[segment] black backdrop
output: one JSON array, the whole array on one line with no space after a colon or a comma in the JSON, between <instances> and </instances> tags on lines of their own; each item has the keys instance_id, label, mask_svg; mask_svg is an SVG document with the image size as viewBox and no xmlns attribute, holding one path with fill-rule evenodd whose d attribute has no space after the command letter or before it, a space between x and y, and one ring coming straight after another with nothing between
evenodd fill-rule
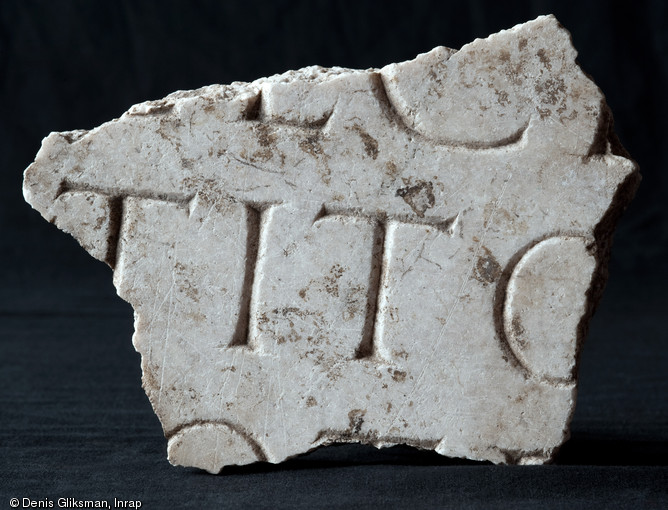
<instances>
[{"instance_id":1,"label":"black backdrop","mask_svg":"<svg viewBox=\"0 0 668 510\"><path fill-rule=\"evenodd\" d=\"M55 1L3 0L0 4L0 263L0 418L0 508L12 497L55 501L60 497L142 500L144 508L234 506L268 507L393 506L487 508L520 506L665 508L668 504L668 349L666 344L668 232L666 127L668 82L668 8L662 0L620 3L583 1L460 2L230 1ZM73 240L46 223L21 199L21 177L48 132L93 127L120 114L135 103L207 84L245 81L313 64L366 68L408 59L437 45L454 47L552 11L572 33L581 64L604 91L615 116L617 134L640 166L644 178L636 198L620 222L613 250L608 288L590 329L581 364L579 401L569 441L553 466L521 468L454 460L404 447L381 450L354 445L328 447L278 466L262 465L227 469L218 477L168 465L161 430L140 385L139 357L131 347L132 309L115 295L109 268L89 257Z\"/></svg>"}]
</instances>

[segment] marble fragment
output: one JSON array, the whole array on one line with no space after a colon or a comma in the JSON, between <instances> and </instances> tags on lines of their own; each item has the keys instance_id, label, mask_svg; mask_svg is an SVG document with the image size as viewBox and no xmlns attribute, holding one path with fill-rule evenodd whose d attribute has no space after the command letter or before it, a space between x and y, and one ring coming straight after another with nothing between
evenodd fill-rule
<instances>
[{"instance_id":1,"label":"marble fragment","mask_svg":"<svg viewBox=\"0 0 668 510\"><path fill-rule=\"evenodd\" d=\"M456 457L523 464L548 462L566 438L575 403L578 352L607 274L605 268L615 221L634 194L639 171L614 136L611 114L598 87L578 68L568 32L549 15L471 43L457 51L439 47L410 61L369 70L311 67L251 82L209 86L136 105L119 118L92 130L49 134L24 178L24 196L46 219L74 236L91 255L111 265L117 293L135 309L134 347L142 354L143 386L167 436L169 462L217 472L226 465L281 461L330 442L359 442L383 447L402 443Z\"/></svg>"}]
</instances>

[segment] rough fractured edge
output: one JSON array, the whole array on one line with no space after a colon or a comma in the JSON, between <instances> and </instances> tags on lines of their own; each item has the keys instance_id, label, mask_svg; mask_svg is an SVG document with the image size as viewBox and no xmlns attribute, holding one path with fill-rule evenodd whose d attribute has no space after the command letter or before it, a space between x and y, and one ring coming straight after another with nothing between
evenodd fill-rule
<instances>
[{"instance_id":1,"label":"rough fractured edge","mask_svg":"<svg viewBox=\"0 0 668 510\"><path fill-rule=\"evenodd\" d=\"M401 436L379 436L370 431L362 434L357 428L344 430L323 429L316 434L316 438L312 443L313 448L307 451L312 451L317 448L339 443L354 443L367 444L379 448L401 445L406 445L424 450L434 450L441 440L417 439Z\"/></svg>"},{"instance_id":2,"label":"rough fractured edge","mask_svg":"<svg viewBox=\"0 0 668 510\"><path fill-rule=\"evenodd\" d=\"M528 451L524 451L520 449L514 449L494 447L494 450L498 451L505 459L503 464L512 465L531 465L538 464L540 465L553 463L554 455L558 447L543 449L539 449Z\"/></svg>"},{"instance_id":3,"label":"rough fractured edge","mask_svg":"<svg viewBox=\"0 0 668 510\"><path fill-rule=\"evenodd\" d=\"M87 130L75 130L69 131L58 133L70 144L75 143L87 135L90 132Z\"/></svg>"},{"instance_id":4,"label":"rough fractured edge","mask_svg":"<svg viewBox=\"0 0 668 510\"><path fill-rule=\"evenodd\" d=\"M597 127L592 144L583 159L587 163L590 159L610 155L620 156L633 162L633 160L630 155L622 145L614 130L614 120L611 110L607 104L604 97L601 98L600 107ZM593 83L593 78L587 76Z\"/></svg>"},{"instance_id":5,"label":"rough fractured edge","mask_svg":"<svg viewBox=\"0 0 668 510\"><path fill-rule=\"evenodd\" d=\"M596 260L596 265L589 288L586 293L585 310L577 326L576 346L575 350L576 354L573 370L573 399L574 403L566 420L564 428L564 441L553 451L553 456L557 455L564 442L570 437L570 426L575 412L581 355L584 342L588 333L590 322L601 300L609 276L608 268L614 235L619 220L633 198L641 181L641 177L637 163L629 157L627 152L622 148L625 158L633 164L633 171L621 182L611 200L609 208L602 216L600 221L594 228L594 239L593 254ZM609 147L619 144L614 150L620 150L621 144L609 124Z\"/></svg>"},{"instance_id":6,"label":"rough fractured edge","mask_svg":"<svg viewBox=\"0 0 668 510\"><path fill-rule=\"evenodd\" d=\"M572 371L572 377L568 384L572 392L573 403L564 424L561 443L551 450L545 463L549 463L556 458L563 445L570 437L570 426L575 412L580 363L583 345L587 335L590 322L602 297L608 277L608 266L615 229L620 218L635 195L641 179L637 163L631 159L620 143L612 128L610 116L607 123L599 123L605 127L608 138L605 144L599 142L598 150L605 147L605 154L615 154L623 157L633 164L634 169L619 185L608 208L594 228L594 239L590 248L596 262L589 287L586 292L585 309L576 328L575 362ZM532 241L516 252L504 268L495 292L493 313L495 329L505 360L523 373L526 378L533 377L532 372L516 356L506 336L503 321L507 285L518 262L531 248L549 237L560 236L582 236L582 233L556 232ZM521 463L521 458L509 450L498 450L505 454L510 463ZM555 384L547 378L539 378L550 384ZM531 451L523 456L531 457Z\"/></svg>"},{"instance_id":7,"label":"rough fractured edge","mask_svg":"<svg viewBox=\"0 0 668 510\"><path fill-rule=\"evenodd\" d=\"M316 85L338 79L349 74L364 73L368 75L372 83L371 91L377 99L380 108L390 122L417 139L427 140L432 143L453 149L472 150L506 150L514 147L521 148L525 145L526 134L530 129L532 117L528 117L525 123L521 128L505 137L489 142L461 142L454 140L429 138L410 127L406 120L398 111L388 96L382 69L372 68L364 70L335 67L310 66L248 82L236 82L226 85L210 85L187 91L176 91L161 99L146 101L133 106L125 114L131 116L162 115L172 112L180 102L194 98L203 97L210 101L229 101L241 95L256 92L254 96L247 99L247 104L237 121L247 121L289 126L309 130L323 130L334 112L334 108L325 114L322 118L312 122L297 122L279 118L265 119L262 114L262 85L275 83L309 82ZM492 45L496 38L525 26L546 19L553 19L559 30L563 31L568 38L570 47L575 51L571 35L553 15L545 15L497 32L486 37L469 42L458 49L446 48L450 53L449 58L479 41L487 41ZM71 143L85 136L88 132L71 131L67 140ZM578 67L586 79L594 82L575 60L574 64ZM598 153L596 146L599 142L595 140L589 152ZM416 57L404 62L412 62L421 55Z\"/></svg>"},{"instance_id":8,"label":"rough fractured edge","mask_svg":"<svg viewBox=\"0 0 668 510\"><path fill-rule=\"evenodd\" d=\"M379 110L390 123L408 134L414 139L453 149L474 150L505 150L524 147L531 122L530 116L521 128L505 137L489 142L462 142L454 140L432 138L415 130L398 111L388 95L385 80L380 70L376 69L367 70L348 70L344 73L328 75L321 81L310 80L317 84L340 78L348 73L367 73L371 83L371 91L377 102ZM328 123L335 111L336 104L319 119L309 122L300 122L288 120L280 117L265 118L263 114L263 92L260 87L254 96L251 96L237 121L246 122L254 122L270 125L286 126L309 131L325 131ZM148 101L138 104L143 108L132 108L125 113L131 116L162 115L172 112L178 101L181 101L197 97L185 94L173 97L171 95L159 100ZM272 83L270 78L262 78L253 82L237 83L238 86L245 87L245 91L239 90L237 94L244 92L253 93L253 87L266 83ZM75 141L88 133L69 132L75 137ZM333 68L321 68L321 72L325 74ZM304 68L295 72L303 71L310 68ZM72 143L70 137L66 139Z\"/></svg>"}]
</instances>

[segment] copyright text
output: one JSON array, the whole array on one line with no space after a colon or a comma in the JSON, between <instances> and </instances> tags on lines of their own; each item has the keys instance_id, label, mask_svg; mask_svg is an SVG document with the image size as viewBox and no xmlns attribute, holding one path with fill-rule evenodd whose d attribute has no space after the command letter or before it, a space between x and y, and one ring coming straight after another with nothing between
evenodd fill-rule
<instances>
[{"instance_id":1,"label":"copyright text","mask_svg":"<svg viewBox=\"0 0 668 510\"><path fill-rule=\"evenodd\" d=\"M11 498L9 503L11 508L66 508L70 509L87 508L141 508L142 502L138 500L126 500L114 498L111 500L85 500L74 498L64 498L52 499L46 498L38 499L24 498Z\"/></svg>"}]
</instances>

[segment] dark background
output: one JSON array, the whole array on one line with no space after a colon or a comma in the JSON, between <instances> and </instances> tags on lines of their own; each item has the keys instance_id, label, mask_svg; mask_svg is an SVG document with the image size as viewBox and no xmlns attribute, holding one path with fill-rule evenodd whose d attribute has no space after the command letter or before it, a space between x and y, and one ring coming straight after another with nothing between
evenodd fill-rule
<instances>
[{"instance_id":1,"label":"dark background","mask_svg":"<svg viewBox=\"0 0 668 510\"><path fill-rule=\"evenodd\" d=\"M228 2L54 1L0 1L0 488L0 508L9 508L9 498L140 499L146 508L236 506L284 507L359 506L463 507L668 508L668 356L666 322L668 307L668 238L667 177L668 9L663 1L618 3L581 1L459 2L232 1ZM570 439L553 466L511 467L448 459L402 446L383 450L354 445L328 447L278 466L264 465L227 469L217 478L192 469L171 467L166 460L166 442L140 384L139 355L131 348L132 308L115 296L109 268L87 255L74 240L47 223L21 199L22 172L31 162L48 132L90 128L119 115L135 103L207 84L249 80L313 64L366 68L409 59L438 45L454 47L551 12L572 32L580 63L607 95L621 141L639 164L644 178L636 198L619 224L612 254L609 285L592 324L580 366L580 394Z\"/></svg>"}]
</instances>

